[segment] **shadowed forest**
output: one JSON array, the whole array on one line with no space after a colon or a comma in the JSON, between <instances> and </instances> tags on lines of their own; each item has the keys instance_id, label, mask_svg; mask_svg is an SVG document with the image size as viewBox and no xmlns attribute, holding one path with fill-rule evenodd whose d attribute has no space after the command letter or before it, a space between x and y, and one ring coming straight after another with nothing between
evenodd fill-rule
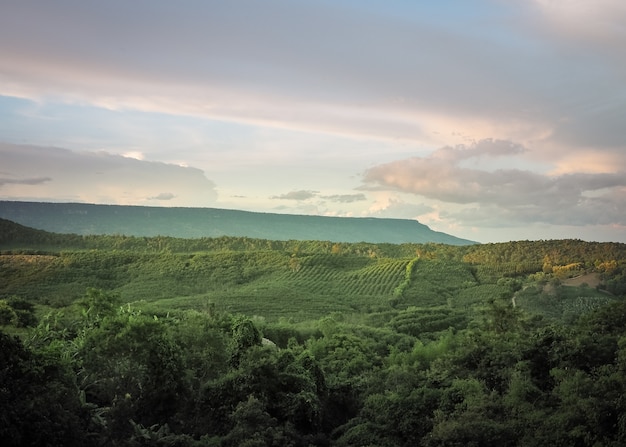
<instances>
[{"instance_id":1,"label":"shadowed forest","mask_svg":"<svg viewBox=\"0 0 626 447\"><path fill-rule=\"evenodd\" d=\"M324 241L276 241L239 237L194 238L50 234L0 219L0 436L4 445L103 446L621 446L626 444L626 244L565 240L472 245L339 243Z\"/></svg>"}]
</instances>

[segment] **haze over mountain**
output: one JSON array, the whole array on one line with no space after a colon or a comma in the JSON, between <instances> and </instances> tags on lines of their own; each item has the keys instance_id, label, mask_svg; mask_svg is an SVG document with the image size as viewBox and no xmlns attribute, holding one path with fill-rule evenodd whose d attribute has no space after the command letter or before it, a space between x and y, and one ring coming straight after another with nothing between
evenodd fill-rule
<instances>
[{"instance_id":1,"label":"haze over mountain","mask_svg":"<svg viewBox=\"0 0 626 447\"><path fill-rule=\"evenodd\" d=\"M71 233L84 235L97 234L121 234L131 236L168 236L186 238L237 236L275 240L320 240L338 242L411 243L441 243L453 245L467 245L475 242L432 230L415 220L403 219L333 217L261 213L211 208L176 208L68 203L0 201L0 217L32 228L59 233Z\"/></svg>"}]
</instances>

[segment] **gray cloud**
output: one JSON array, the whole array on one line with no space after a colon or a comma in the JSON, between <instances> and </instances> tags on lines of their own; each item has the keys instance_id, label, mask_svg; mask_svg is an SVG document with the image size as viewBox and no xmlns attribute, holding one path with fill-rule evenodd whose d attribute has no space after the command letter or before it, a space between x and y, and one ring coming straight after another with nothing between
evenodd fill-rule
<instances>
[{"instance_id":1,"label":"gray cloud","mask_svg":"<svg viewBox=\"0 0 626 447\"><path fill-rule=\"evenodd\" d=\"M519 155L528 151L522 145L505 140L483 139L471 145L461 145L454 147L447 146L439 149L433 154L433 158L455 162L475 158L479 159L489 157L497 157Z\"/></svg>"},{"instance_id":2,"label":"gray cloud","mask_svg":"<svg viewBox=\"0 0 626 447\"><path fill-rule=\"evenodd\" d=\"M508 156L523 152L523 148L504 142L491 141L487 143L481 142L469 147L443 148L428 157L416 157L375 166L365 173L364 178L367 188L397 190L444 202L463 205L460 211L444 211L442 215L466 224L501 225L508 221L512 226L524 222L542 222L561 225L626 224L626 215L623 211L626 204L626 172L593 174L581 173L553 176L516 169L498 169L491 171L484 169L473 169L460 166L462 160L478 157Z\"/></svg>"},{"instance_id":3,"label":"gray cloud","mask_svg":"<svg viewBox=\"0 0 626 447\"><path fill-rule=\"evenodd\" d=\"M0 71L16 90L29 97L65 92L73 99L88 100L114 108L130 107L184 113L292 127L389 138L431 140L433 128L426 115L450 118L466 130L488 122L493 132L529 133L528 139L547 132L558 141L578 141L570 132L586 135L596 146L626 144L624 132L615 132L613 115L623 116L626 105L621 78L613 75L612 62L621 58L622 45L614 45L605 59L592 52L577 52L578 40L553 36L553 17L565 16L542 6L548 2L538 1L539 7L521 2L505 6L499 2L476 5L478 9L495 9L504 20L474 23L474 16L463 18L464 24L431 21L417 8L401 18L388 14L372 15L367 9L323 3L296 3L283 0L223 2L131 2L114 0L77 7L72 0L44 1L26 0L5 5L0 22ZM597 113L610 99L611 111ZM623 33L617 33L618 43L624 43ZM477 131L477 138L485 138L485 130ZM607 128L612 136L598 137ZM470 31L480 25L481 33Z\"/></svg>"},{"instance_id":4,"label":"gray cloud","mask_svg":"<svg viewBox=\"0 0 626 447\"><path fill-rule=\"evenodd\" d=\"M318 191L302 190L292 191L278 196L274 196L270 197L271 199L286 200L292 200L301 201L310 199L316 197L319 193Z\"/></svg>"},{"instance_id":5,"label":"gray cloud","mask_svg":"<svg viewBox=\"0 0 626 447\"><path fill-rule=\"evenodd\" d=\"M332 195L320 196L320 198L333 202L342 203L350 203L368 200L364 193L358 193L356 194L350 194Z\"/></svg>"},{"instance_id":6,"label":"gray cloud","mask_svg":"<svg viewBox=\"0 0 626 447\"><path fill-rule=\"evenodd\" d=\"M215 203L217 196L214 183L207 179L202 171L198 169L163 163L140 160L107 153L103 151L95 153L87 152L78 152L57 148L0 143L0 158L3 162L3 167L9 170L18 178L28 179L28 182L5 182L0 192L7 197L20 197L25 199L29 197L46 198L51 201L63 200L100 203L127 204L143 204L147 197L160 200L170 200L173 205L188 206L211 205ZM154 192L167 187L171 192L154 195Z\"/></svg>"},{"instance_id":7,"label":"gray cloud","mask_svg":"<svg viewBox=\"0 0 626 447\"><path fill-rule=\"evenodd\" d=\"M43 183L52 181L51 177L44 177L24 178L20 179L8 178L4 178L0 177L0 187L6 184L25 185L38 185Z\"/></svg>"},{"instance_id":8,"label":"gray cloud","mask_svg":"<svg viewBox=\"0 0 626 447\"><path fill-rule=\"evenodd\" d=\"M441 213L441 217L466 224L487 227L514 227L542 223L561 226L626 226L626 221L623 210L626 206L626 192L622 189L608 192L598 197L590 197L578 196L575 201L567 202L555 198L555 204L545 203L541 204L527 203L522 205L500 206L493 204L478 203L457 211L446 211Z\"/></svg>"},{"instance_id":9,"label":"gray cloud","mask_svg":"<svg viewBox=\"0 0 626 447\"><path fill-rule=\"evenodd\" d=\"M148 200L155 200L166 201L174 199L177 196L171 193L161 193L155 196L149 197L148 196Z\"/></svg>"}]
</instances>

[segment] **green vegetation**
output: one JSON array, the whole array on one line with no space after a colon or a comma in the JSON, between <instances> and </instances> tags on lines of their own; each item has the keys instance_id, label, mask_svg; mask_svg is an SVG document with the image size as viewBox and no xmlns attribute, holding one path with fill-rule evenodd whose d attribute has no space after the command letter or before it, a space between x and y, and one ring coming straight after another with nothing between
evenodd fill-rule
<instances>
[{"instance_id":1,"label":"green vegetation","mask_svg":"<svg viewBox=\"0 0 626 447\"><path fill-rule=\"evenodd\" d=\"M219 237L224 236L245 236L270 240L330 240L357 243L363 241L381 243L396 243L409 242L424 243L431 242L458 245L474 244L474 242L443 233L434 231L413 219L357 218L259 213L234 210L207 208L182 208L104 205L77 203L51 203L0 201L0 217L31 227L53 232L85 235L102 234L121 234L137 236L166 236L184 238Z\"/></svg>"},{"instance_id":2,"label":"green vegetation","mask_svg":"<svg viewBox=\"0 0 626 447\"><path fill-rule=\"evenodd\" d=\"M97 446L474 446L625 446L626 440L626 244L546 241L477 245L335 243L326 241L272 241L241 237L182 239L169 237L87 236L46 233L0 219L0 437L4 445Z\"/></svg>"}]
</instances>

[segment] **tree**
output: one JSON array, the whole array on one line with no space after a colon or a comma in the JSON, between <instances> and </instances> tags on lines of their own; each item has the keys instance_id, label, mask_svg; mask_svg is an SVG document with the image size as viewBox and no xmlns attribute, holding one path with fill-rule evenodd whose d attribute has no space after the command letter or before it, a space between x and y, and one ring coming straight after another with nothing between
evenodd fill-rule
<instances>
[{"instance_id":1,"label":"tree","mask_svg":"<svg viewBox=\"0 0 626 447\"><path fill-rule=\"evenodd\" d=\"M9 298L0 300L0 325L11 325L17 327L31 327L37 325L37 319L35 315L35 310L33 304L16 296L13 296Z\"/></svg>"},{"instance_id":2,"label":"tree","mask_svg":"<svg viewBox=\"0 0 626 447\"><path fill-rule=\"evenodd\" d=\"M509 331L513 331L519 328L521 314L518 308L513 306L509 299L499 298L501 299L493 299L489 301L485 314L486 318L486 328L497 333L504 333Z\"/></svg>"},{"instance_id":3,"label":"tree","mask_svg":"<svg viewBox=\"0 0 626 447\"><path fill-rule=\"evenodd\" d=\"M98 326L89 330L78 354L81 359L80 374L83 379L87 400L99 407L108 407L109 428L111 435L119 439L127 439L132 433L132 427L128 422L131 418L143 426L170 423L185 401L187 388L184 359L181 347L174 342L164 321L130 312L103 319Z\"/></svg>"},{"instance_id":4,"label":"tree","mask_svg":"<svg viewBox=\"0 0 626 447\"><path fill-rule=\"evenodd\" d=\"M262 402L257 398L251 395L247 401L240 402L231 416L233 423L233 427L229 433L223 438L222 445L226 447L254 447L277 446L282 444L278 442L283 436L277 426L277 420L268 414Z\"/></svg>"},{"instance_id":5,"label":"tree","mask_svg":"<svg viewBox=\"0 0 626 447\"><path fill-rule=\"evenodd\" d=\"M89 325L96 324L104 317L113 315L117 309L117 307L121 302L121 298L118 294L95 288L88 288L83 299L79 300L77 304L81 308L83 316Z\"/></svg>"},{"instance_id":6,"label":"tree","mask_svg":"<svg viewBox=\"0 0 626 447\"><path fill-rule=\"evenodd\" d=\"M46 356L26 350L20 340L0 332L0 436L3 446L45 445L50 446L72 446L91 445L87 432L89 426L90 414L79 398L79 393L74 381L74 375L55 356Z\"/></svg>"},{"instance_id":7,"label":"tree","mask_svg":"<svg viewBox=\"0 0 626 447\"><path fill-rule=\"evenodd\" d=\"M232 328L231 361L232 366L238 366L241 357L245 351L254 346L260 346L262 339L261 334L252 321L252 320L246 317L238 317L233 321Z\"/></svg>"},{"instance_id":8,"label":"tree","mask_svg":"<svg viewBox=\"0 0 626 447\"><path fill-rule=\"evenodd\" d=\"M2 299L0 302L0 325L16 325L18 320L17 314L13 308L9 304L7 300Z\"/></svg>"}]
</instances>

